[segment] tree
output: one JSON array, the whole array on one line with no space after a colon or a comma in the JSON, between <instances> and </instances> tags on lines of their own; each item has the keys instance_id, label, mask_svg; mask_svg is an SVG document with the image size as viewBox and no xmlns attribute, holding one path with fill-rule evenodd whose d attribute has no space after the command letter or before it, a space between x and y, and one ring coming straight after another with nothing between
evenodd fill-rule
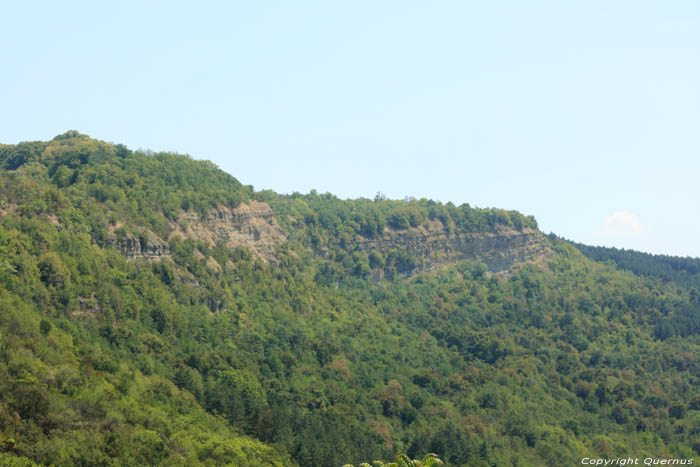
<instances>
[{"instance_id":1,"label":"tree","mask_svg":"<svg viewBox=\"0 0 700 467\"><path fill-rule=\"evenodd\" d=\"M443 465L444 463L435 453L428 453L422 460L416 459L412 459L408 456L404 454L397 455L394 462L388 463L378 460L373 461L371 464L366 462L358 464L358 467L429 467L437 465ZM351 464L346 464L342 467L355 467Z\"/></svg>"}]
</instances>

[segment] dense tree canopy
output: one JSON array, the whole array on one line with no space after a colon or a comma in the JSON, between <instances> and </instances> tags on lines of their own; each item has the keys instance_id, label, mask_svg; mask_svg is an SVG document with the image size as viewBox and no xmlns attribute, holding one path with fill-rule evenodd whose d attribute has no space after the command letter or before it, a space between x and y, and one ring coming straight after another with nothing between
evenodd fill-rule
<instances>
[{"instance_id":1,"label":"dense tree canopy","mask_svg":"<svg viewBox=\"0 0 700 467\"><path fill-rule=\"evenodd\" d=\"M0 463L12 465L270 465L337 466L377 459L429 460L425 453L433 453L447 465L572 465L583 457L694 457L700 450L700 294L692 282L624 266L618 257L586 257L568 241L542 237L553 254L535 262L515 265L507 274L491 274L483 263L465 260L419 275L399 274L419 259L400 249L359 253L351 247L360 241L432 224L452 233L536 229L535 220L515 212L438 203L427 200L342 200L327 194L288 195L254 191L210 164L175 154L136 151L69 132L52 140L0 147ZM234 207L253 199L269 203L289 240L279 246L276 261L265 261L249 250L199 238L168 236L187 211L202 216L216 206ZM120 234L145 237L148 231L168 241L169 253L157 259L126 258L107 241ZM669 259L671 269L693 275L692 262ZM400 272L376 281L368 271L377 269Z\"/></svg>"}]
</instances>

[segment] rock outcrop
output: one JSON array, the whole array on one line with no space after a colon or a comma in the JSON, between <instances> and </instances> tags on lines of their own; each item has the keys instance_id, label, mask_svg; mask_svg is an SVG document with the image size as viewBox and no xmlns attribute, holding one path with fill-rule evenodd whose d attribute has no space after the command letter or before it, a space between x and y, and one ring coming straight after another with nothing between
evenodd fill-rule
<instances>
[{"instance_id":1,"label":"rock outcrop","mask_svg":"<svg viewBox=\"0 0 700 467\"><path fill-rule=\"evenodd\" d=\"M446 229L438 219L418 227L401 230L387 229L380 237L368 238L358 235L350 250L364 252L377 251L385 256L393 249L405 251L419 259L414 269L402 273L412 275L462 260L475 259L485 263L491 272L505 272L514 264L535 260L547 256L550 252L542 233L537 230L526 228L518 230L512 228L500 227L490 232L466 233L455 233L454 229ZM275 263L278 246L287 240L287 236L277 222L270 206L263 202L251 201L234 208L219 206L209 210L204 217L192 211L183 212L177 221L170 224L172 231L169 238L193 238L213 244L222 241L231 248L243 246L265 261ZM168 242L148 230L137 235L129 233L119 235L113 230L106 242L129 258L155 259L170 253ZM212 269L221 268L218 264L207 264ZM381 272L374 271L375 279L381 278Z\"/></svg>"},{"instance_id":2,"label":"rock outcrop","mask_svg":"<svg viewBox=\"0 0 700 467\"><path fill-rule=\"evenodd\" d=\"M174 238L193 238L213 244L223 240L231 249L242 245L267 262L275 262L277 247L288 239L274 218L272 210L266 203L251 201L234 208L220 206L210 210L203 218L193 211L183 212L177 221L170 224L172 231L167 241L159 237L152 232L134 229L138 235L126 229L119 230L123 224L114 226L108 236L106 244L117 249L121 254L128 258L156 259L170 254L169 239ZM211 264L213 268L219 266Z\"/></svg>"},{"instance_id":3,"label":"rock outcrop","mask_svg":"<svg viewBox=\"0 0 700 467\"><path fill-rule=\"evenodd\" d=\"M232 209L221 206L208 211L204 218L193 212L185 212L181 216L173 236L192 237L212 243L223 241L232 248L243 246L249 248L252 252L268 262L275 262L277 247L288 239L275 219L272 209L265 202L251 201Z\"/></svg>"},{"instance_id":4,"label":"rock outcrop","mask_svg":"<svg viewBox=\"0 0 700 467\"><path fill-rule=\"evenodd\" d=\"M537 230L526 228L519 230L508 228L500 228L492 232L466 233L458 233L448 232L438 220L428 225L402 230L387 230L381 237L369 239L361 236L358 241L356 250L367 252L374 250L385 255L392 249L403 250L419 258L421 262L407 275L412 275L433 269L439 266L463 260L475 259L485 263L491 273L507 271L513 264L536 260L546 256L550 253L542 233Z\"/></svg>"},{"instance_id":5,"label":"rock outcrop","mask_svg":"<svg viewBox=\"0 0 700 467\"><path fill-rule=\"evenodd\" d=\"M107 246L115 247L124 257L131 258L156 259L170 253L170 248L168 244L152 232L149 231L141 235L137 236L130 232L119 234L114 233L109 236L106 241Z\"/></svg>"}]
</instances>

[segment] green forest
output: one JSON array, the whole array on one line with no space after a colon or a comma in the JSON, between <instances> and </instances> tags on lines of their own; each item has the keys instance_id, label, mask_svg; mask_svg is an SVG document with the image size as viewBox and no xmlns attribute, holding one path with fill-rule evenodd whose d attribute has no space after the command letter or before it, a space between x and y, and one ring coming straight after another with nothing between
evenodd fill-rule
<instances>
[{"instance_id":1,"label":"green forest","mask_svg":"<svg viewBox=\"0 0 700 467\"><path fill-rule=\"evenodd\" d=\"M70 131L50 141L0 145L0 466L153 466L343 466L375 461L457 466L579 466L582 458L638 457L695 459L700 453L700 261L589 247L539 232L534 218L517 212L417 199L344 199L317 193L283 195L246 186L209 162L174 153L136 151ZM545 253L496 272L478 258L454 259L439 252L422 252L401 243L411 232L453 239L529 234ZM253 225L251 244L266 247L233 246L200 226L224 212ZM273 217L250 220L243 207L268 205ZM134 255L126 255L124 245L133 246Z\"/></svg>"}]
</instances>

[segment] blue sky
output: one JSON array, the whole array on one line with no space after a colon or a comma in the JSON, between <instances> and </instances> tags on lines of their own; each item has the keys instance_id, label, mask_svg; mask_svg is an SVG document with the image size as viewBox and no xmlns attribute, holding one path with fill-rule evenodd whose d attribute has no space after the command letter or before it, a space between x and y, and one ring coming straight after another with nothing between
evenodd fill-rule
<instances>
[{"instance_id":1,"label":"blue sky","mask_svg":"<svg viewBox=\"0 0 700 467\"><path fill-rule=\"evenodd\" d=\"M0 143L45 140L70 129L135 148L176 151L211 160L244 183L285 193L315 189L344 197L373 197L379 190L391 198L414 197L515 209L536 217L542 229L577 241L685 256L700 256L700 217L696 213L700 196L700 2L647 2L421 2L413 1L349 2L29 2L1 2L0 8Z\"/></svg>"}]
</instances>

